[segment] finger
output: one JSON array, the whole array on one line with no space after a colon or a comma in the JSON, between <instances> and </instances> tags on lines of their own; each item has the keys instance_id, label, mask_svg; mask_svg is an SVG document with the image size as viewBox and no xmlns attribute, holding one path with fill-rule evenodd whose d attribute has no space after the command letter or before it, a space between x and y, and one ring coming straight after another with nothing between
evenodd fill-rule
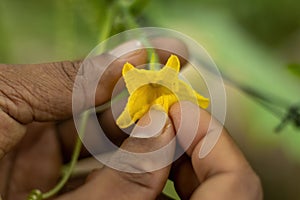
<instances>
[{"instance_id":1,"label":"finger","mask_svg":"<svg viewBox=\"0 0 300 200\"><path fill-rule=\"evenodd\" d=\"M27 65L16 67L11 67L0 65L0 119L4 122L0 124L0 159L18 143L25 133L26 127L22 125L34 121L42 121L57 120L71 117L71 102L73 82L80 64L79 62L61 62L59 63L53 63L37 65ZM110 68L114 68L114 71L109 70L105 72L110 74L111 80L104 80L104 90L99 91L102 95L103 99L99 98L98 101L106 101L108 90L107 90L120 75L122 66L127 60L138 65L145 62L146 55L143 49L139 51L135 51L118 59L111 64ZM101 65L113 56L112 55L102 55L95 58ZM129 43L124 45L133 45Z\"/></svg>"},{"instance_id":2,"label":"finger","mask_svg":"<svg viewBox=\"0 0 300 200\"><path fill-rule=\"evenodd\" d=\"M191 164L191 159L188 155L184 154L181 157L173 163L172 166L169 178L174 182L174 186L177 193L182 200L189 199L195 190L200 184L198 179L193 169L192 162Z\"/></svg>"},{"instance_id":3,"label":"finger","mask_svg":"<svg viewBox=\"0 0 300 200\"><path fill-rule=\"evenodd\" d=\"M74 81L82 62L74 62L67 61L44 64L13 66L0 65L0 107L13 118L24 124L34 121L44 121L65 119L71 116L72 108L72 92ZM96 104L101 104L109 99L114 85L121 75L121 70L125 62L129 62L137 66L145 63L147 59L147 54L145 49L141 49L142 45L139 41L130 41L116 48L109 53L91 58L85 61L79 73L85 80L91 77L86 77L89 73L94 74L94 72L103 73L103 78L98 82L101 87L96 90ZM155 46L159 41L159 46L163 49L168 46L179 49L186 49L182 43L174 39L164 39L154 40ZM128 53L115 60L106 71L103 66L111 62L115 59L115 55L119 55L124 52L124 49L137 49ZM81 109L94 105L94 99L89 99L89 94L86 92L82 98L89 104L83 106ZM167 52L163 50L159 50L163 61L171 52ZM180 50L179 53L184 54L185 50Z\"/></svg>"},{"instance_id":4,"label":"finger","mask_svg":"<svg viewBox=\"0 0 300 200\"><path fill-rule=\"evenodd\" d=\"M25 126L20 124L9 116L4 112L0 109L0 122L1 120L0 127L0 161L4 155L11 150L24 135L26 131L26 127Z\"/></svg>"},{"instance_id":5,"label":"finger","mask_svg":"<svg viewBox=\"0 0 300 200\"><path fill-rule=\"evenodd\" d=\"M154 49L156 49L157 54L159 55L160 63L165 64L170 56L172 54L173 54L177 55L180 61L182 67L183 66L187 63L188 55L189 57L189 52L187 47L186 44L179 40L175 38L167 38L161 37L159 38L155 38L151 40L151 44Z\"/></svg>"},{"instance_id":6,"label":"finger","mask_svg":"<svg viewBox=\"0 0 300 200\"><path fill-rule=\"evenodd\" d=\"M39 124L41 123L35 123L28 125L28 132L20 143L16 152L14 162L10 169L11 173L7 183L7 190L5 196L7 200L25 199L32 189L39 188L43 191L47 191L55 185L60 176L61 168L61 156L58 142L54 133L55 131L53 124L47 123ZM0 176L2 176L4 172L0 171ZM51 148L44 148L49 147Z\"/></svg>"},{"instance_id":7,"label":"finger","mask_svg":"<svg viewBox=\"0 0 300 200\"><path fill-rule=\"evenodd\" d=\"M82 62L74 62L67 61L45 64L14 66L7 66L1 69L0 74L0 107L16 120L24 124L32 122L33 120L38 121L60 120L72 116L72 92L75 78ZM124 63L128 61L138 66L146 61L146 52L142 48L129 53L111 63L109 68L105 71L104 66L114 60L115 56L108 54L104 54L91 58L88 66L83 66L79 75L86 76L85 71L88 71L87 67L92 70L102 70L105 78L99 81L102 87L97 91L97 104L101 104L107 100L113 84L117 81L121 74L121 70ZM141 48L141 44L135 40L122 45L124 45L130 49L135 48ZM81 98L86 99L86 95ZM121 46L122 50L125 47Z\"/></svg>"},{"instance_id":8,"label":"finger","mask_svg":"<svg viewBox=\"0 0 300 200\"><path fill-rule=\"evenodd\" d=\"M206 199L221 199L219 198L228 199L262 200L262 190L259 178L258 177L245 159L242 154L226 131L224 129L223 132L214 148L212 150L208 155L202 159L199 159L199 154L202 143L203 144L204 140L199 143L194 150L192 157L193 169L194 167L198 179L203 181L200 187L197 188L193 194L191 199L197 199L201 198ZM213 134L212 132L208 134Z\"/></svg>"},{"instance_id":9,"label":"finger","mask_svg":"<svg viewBox=\"0 0 300 200\"><path fill-rule=\"evenodd\" d=\"M117 159L116 162L110 161L114 164L118 165L118 169L122 168L124 170L120 171L107 167L101 169L93 172L89 177L86 184L75 191L61 197L60 200L69 199L85 199L87 194L91 194L88 199L120 199L121 197L125 199L155 199L161 192L167 180L170 168L170 165L157 170L148 171L155 168L161 160L142 158L137 158L136 155L124 157L121 151L117 151L112 158ZM158 124L162 122L156 122L155 119L161 119L161 114L165 115L164 113L157 111L156 112L142 118L138 123L139 127L134 129L131 136L123 142L121 148L129 152L136 153L143 153L152 152L161 148L169 143L174 136L173 126L169 120L165 120L164 124L157 133L156 127L152 125L153 123ZM162 156L172 159L175 148L174 145L170 151ZM143 138L146 136L152 136L155 131L155 137ZM138 170L135 173L129 172L131 169ZM150 116L152 120L150 123Z\"/></svg>"},{"instance_id":10,"label":"finger","mask_svg":"<svg viewBox=\"0 0 300 200\"><path fill-rule=\"evenodd\" d=\"M170 113L176 130L178 130L181 119L180 114L183 110L195 112L200 112L200 118L197 132L194 141L188 149L187 154L191 156L193 169L201 185L196 189L191 198L192 199L262 199L261 185L258 178L240 151L226 131L216 120L212 119L208 113L199 109L196 105L190 104L176 104L171 109ZM220 137L217 141L215 146L210 152L206 152L205 157L201 157L203 149L201 149L202 145L206 142L210 143L215 141L210 141L211 135L216 135L218 130L222 130ZM184 146L185 139L178 138L179 142ZM190 133L186 130L185 134L189 135ZM207 134L207 140L204 139Z\"/></svg>"}]
</instances>

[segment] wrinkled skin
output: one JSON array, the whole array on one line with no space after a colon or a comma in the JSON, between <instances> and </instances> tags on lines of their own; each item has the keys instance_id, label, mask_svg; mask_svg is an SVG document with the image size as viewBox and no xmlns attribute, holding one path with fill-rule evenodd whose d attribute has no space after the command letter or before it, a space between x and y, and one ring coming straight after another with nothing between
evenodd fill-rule
<instances>
[{"instance_id":1,"label":"wrinkled skin","mask_svg":"<svg viewBox=\"0 0 300 200\"><path fill-rule=\"evenodd\" d=\"M77 136L72 119L71 99L73 84L80 62L62 62L36 65L26 65L15 67L0 64L0 129L0 178L0 192L4 199L16 200L25 198L32 188L38 188L45 192L53 187L59 178L63 162L69 160ZM214 119L206 112L193 105L184 103L171 106L168 120L160 136L154 138L146 139L127 137L116 126L109 109L99 115L99 121L103 126L111 140L122 148L134 152L146 152L155 150L167 144L176 134L181 118L181 110L185 109L192 112L200 112L201 118L195 139L184 155L171 166L149 173L135 174L120 172L108 167L104 167L91 172L84 183L79 181L78 188L55 198L62 200L91 199L155 199L160 194L168 177L174 181L176 190L182 199L262 199L262 191L259 179L224 128L221 136L213 150L204 159L199 159L198 154L205 134L215 130L208 127L209 122ZM121 75L121 70L124 63L128 61L137 66L146 62L146 50L140 50L124 56L115 61L104 74L102 87L97 89L95 103L99 105L109 99L114 85ZM187 54L185 46L177 40L165 38L159 38L151 42L154 46L163 45L170 46L174 49L180 49L185 56ZM169 52L158 51L162 64L170 56ZM113 55L107 54L96 57L94 62L101 63ZM143 126L149 123L149 116L145 115L138 123ZM43 86L32 93L32 89L38 82ZM81 153L81 158L90 156L84 148ZM133 44L129 43L118 48L123 48ZM178 145L185 141L179 139ZM55 88L60 88L60 92ZM186 62L181 59L182 63ZM221 125L216 122L217 126Z\"/></svg>"}]
</instances>

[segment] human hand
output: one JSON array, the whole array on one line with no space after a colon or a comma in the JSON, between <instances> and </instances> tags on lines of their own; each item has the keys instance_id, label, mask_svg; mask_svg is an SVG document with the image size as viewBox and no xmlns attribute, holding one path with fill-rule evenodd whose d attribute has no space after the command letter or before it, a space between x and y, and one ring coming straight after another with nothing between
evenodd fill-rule
<instances>
[{"instance_id":1,"label":"human hand","mask_svg":"<svg viewBox=\"0 0 300 200\"><path fill-rule=\"evenodd\" d=\"M204 136L208 131L208 124L211 119L210 115L204 111L198 111L202 113L197 136L185 155L180 158L172 167L171 173L169 166L154 172L142 174L133 174L121 172L105 167L92 173L85 184L78 189L64 195L59 199L113 199L117 198L134 199L154 199L162 190L169 175L174 181L178 194L184 199L190 198L215 199L261 199L261 187L257 177L238 149L224 130L217 144L211 153L202 160L197 157ZM28 105L34 105L36 111L32 117L14 117L20 115L19 110L15 109L16 114L12 117L4 114L1 118L7 122L2 124L1 135L7 138L3 144L5 151L9 151L21 138L27 127L27 133L17 151L11 158L4 158L11 161L4 163L8 174L1 170L3 176L7 176L6 187L8 182L8 197L12 199L23 199L32 188L50 189L58 179L62 162L61 147L66 155L70 150L76 134L72 120L65 121L59 124L55 123L35 123L25 126L18 122L26 123L28 119L34 119L40 121L60 120L69 118L71 114L70 105L64 105L72 100L69 96L53 95L49 95L57 97L49 101L56 105L63 105L58 111L45 103ZM144 139L129 137L124 141L125 137L115 126L113 121L108 116L110 112L103 113L100 117L100 122L106 124L108 130L113 130L110 136L118 143L122 144L122 148L134 152L146 152L155 150L167 144L174 135L180 123L180 110L178 104L173 106L170 112L170 117L163 132L158 138ZM105 102L109 97L111 90L114 84L109 84L104 92L100 87L99 97L99 103ZM145 52L141 52L132 58L126 58L123 62L129 61L137 65L145 62ZM122 61L114 65L120 72L115 71L117 80L120 76ZM148 117L139 121L139 125L143 125ZM191 104L183 108L195 110ZM38 112L45 109L51 112ZM82 152L83 156L87 156L87 152ZM7 133L14 133L13 137ZM46 104L48 108L42 108ZM61 138L59 142L57 135Z\"/></svg>"},{"instance_id":2,"label":"human hand","mask_svg":"<svg viewBox=\"0 0 300 200\"><path fill-rule=\"evenodd\" d=\"M196 135L192 143L183 155L171 166L167 166L159 170L137 174L123 172L107 167L96 170L91 174L84 185L75 191L66 194L60 197L59 200L78 199L88 199L92 200L101 199L156 199L161 192L168 178L173 180L176 190L181 199L222 199L261 200L263 197L261 184L259 179L239 149L225 129L207 112L188 102L181 102L173 105L169 113L170 117L167 121L159 136L146 139L133 137L132 135L137 135L134 130L130 137L122 141L121 148L131 152L136 152L141 153L154 151L168 144L178 131L182 116L181 112L194 113L200 113L200 118ZM204 142L204 138L206 134L212 134L221 128L222 132L220 137L211 152L203 158L199 158L199 154L201 146ZM118 157L118 164L142 170L146 168L143 160L134 161L127 158ZM138 123L139 126L143 126L148 125L151 117L151 124L159 123L155 120L161 117L148 114L141 119ZM190 130L189 123L180 128L186 137L192 136ZM186 141L184 137L177 137L177 145L186 146ZM147 163L147 168L152 165L155 166L151 161ZM164 156L168 156L172 160L173 153ZM188 121L195 120L192 116ZM212 121L213 126L209 126ZM149 133L154 131L148 130Z\"/></svg>"},{"instance_id":3,"label":"human hand","mask_svg":"<svg viewBox=\"0 0 300 200\"><path fill-rule=\"evenodd\" d=\"M176 132L178 131L181 120L181 111L189 113L196 112L200 112L200 119L198 122L198 129L195 137L192 143L188 148L185 155L184 155L173 164L170 177L173 181L177 192L182 199L224 199L259 200L263 198L262 187L259 179L233 140L224 127L207 112L190 103L174 104L170 111L170 116L174 124ZM222 130L221 134L214 147L205 157L201 158L199 156L203 142L211 143L210 139L204 137L210 134L215 134L218 130ZM181 131L188 135L193 134L188 131L190 127L184 126ZM179 137L178 140L181 145L186 146L184 138ZM186 119L186 121L193 120L192 118L190 119Z\"/></svg>"},{"instance_id":4,"label":"human hand","mask_svg":"<svg viewBox=\"0 0 300 200\"><path fill-rule=\"evenodd\" d=\"M60 170L63 161L69 160L77 135L72 118L72 92L74 80L81 63L81 61L74 62L67 61L45 64L21 65L8 65L0 64L0 159L3 158L0 163L0 194L9 199L24 199L33 188L39 188L43 191L47 191L54 186L60 175ZM97 98L95 104L99 105L109 100L110 96L115 84L121 76L121 71L125 62L130 62L136 65L146 64L147 56L146 50L142 49L130 53L123 56L114 61L104 73L103 77L100 81L101 88L99 87L96 94ZM126 50L126 49L139 48L141 44L136 41L133 41L122 45L107 54L102 55L92 58L95 64L100 66ZM177 40L164 38L158 38L152 41L154 46L171 47L185 54L185 46ZM158 51L161 62L164 63L170 54L169 52ZM81 157L89 155L84 148L81 153ZM109 134L114 136L114 130L110 130Z\"/></svg>"}]
</instances>

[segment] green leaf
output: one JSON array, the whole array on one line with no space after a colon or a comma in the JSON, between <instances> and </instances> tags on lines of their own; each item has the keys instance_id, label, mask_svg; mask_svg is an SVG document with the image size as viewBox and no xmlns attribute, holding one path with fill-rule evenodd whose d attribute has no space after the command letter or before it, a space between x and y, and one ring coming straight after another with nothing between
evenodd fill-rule
<instances>
[{"instance_id":1,"label":"green leaf","mask_svg":"<svg viewBox=\"0 0 300 200\"><path fill-rule=\"evenodd\" d=\"M287 65L288 70L293 74L299 77L300 79L300 63L291 63Z\"/></svg>"}]
</instances>

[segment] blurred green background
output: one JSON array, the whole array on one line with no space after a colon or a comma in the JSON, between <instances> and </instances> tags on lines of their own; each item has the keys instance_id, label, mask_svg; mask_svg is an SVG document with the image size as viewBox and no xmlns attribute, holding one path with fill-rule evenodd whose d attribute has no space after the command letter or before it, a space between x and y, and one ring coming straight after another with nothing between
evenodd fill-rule
<instances>
[{"instance_id":1,"label":"blurred green background","mask_svg":"<svg viewBox=\"0 0 300 200\"><path fill-rule=\"evenodd\" d=\"M289 106L300 103L299 87L300 81L299 71L300 55L300 1L292 0L200 0L182 1L178 0L150 1L144 1L134 9L140 26L156 26L174 29L190 36L199 42L210 54L220 69L233 83L227 82L228 112L225 125L261 178L264 187L265 199L300 199L300 131L290 122L278 135L273 131L280 122L280 116L274 116L271 111L260 105L256 99L251 97L242 89L237 86L249 88L276 102L280 99L284 99L286 110ZM36 63L83 58L98 44L105 17L111 3L103 0L58 0L46 1L28 0L24 1L12 0L0 0L0 63ZM114 32L122 31L122 19L117 18L119 29ZM291 68L287 67L291 63L295 63Z\"/></svg>"}]
</instances>

